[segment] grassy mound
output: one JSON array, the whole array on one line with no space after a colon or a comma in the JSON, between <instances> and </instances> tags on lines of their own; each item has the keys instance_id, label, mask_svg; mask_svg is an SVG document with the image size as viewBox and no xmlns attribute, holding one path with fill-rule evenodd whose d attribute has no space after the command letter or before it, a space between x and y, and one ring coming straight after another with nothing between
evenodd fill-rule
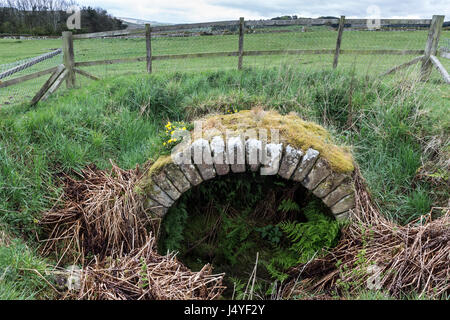
<instances>
[{"instance_id":1,"label":"grassy mound","mask_svg":"<svg viewBox=\"0 0 450 320\"><path fill-rule=\"evenodd\" d=\"M286 115L293 111L306 121L318 123L330 133L338 145L351 145L354 158L360 166L374 200L385 216L401 224L411 221L430 211L431 206L442 207L447 206L448 193L448 169L450 120L446 107L449 97L444 88L434 83L422 84L408 78L378 81L369 77L361 78L349 72L322 71L305 73L294 69L277 69L191 73L174 73L120 77L99 82L63 94L32 108L25 105L4 107L0 110L0 220L7 228L9 238L22 237L30 248L36 247L36 235L42 235L42 230L38 223L42 213L60 205L64 175L74 176L91 163L102 169L111 169L110 158L122 169L130 169L151 159L156 160L166 151L163 145L164 125L169 121L182 121L187 123L210 114L226 114L229 109L248 110L258 106ZM3 274L8 262L1 262L0 270Z\"/></svg>"}]
</instances>

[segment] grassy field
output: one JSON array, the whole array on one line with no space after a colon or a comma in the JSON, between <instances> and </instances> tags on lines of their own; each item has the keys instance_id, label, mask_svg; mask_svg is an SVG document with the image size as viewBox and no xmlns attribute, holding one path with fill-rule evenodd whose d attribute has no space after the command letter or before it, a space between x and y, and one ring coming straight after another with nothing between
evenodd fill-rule
<instances>
[{"instance_id":1,"label":"grassy field","mask_svg":"<svg viewBox=\"0 0 450 320\"><path fill-rule=\"evenodd\" d=\"M297 32L283 33L245 34L244 50L314 49L334 49L336 40L336 32L321 28L314 28L309 32L299 32L300 28L293 28ZM356 31L345 31L341 48L362 50L367 49L423 50L425 45L427 34L426 29L417 31L384 31L378 32ZM74 41L75 61L85 61L139 57L145 55L145 40L141 38L121 39L100 39L78 40ZM152 40L153 55L232 51L237 51L238 43L237 35L217 36L157 38ZM249 67L269 68L286 64L300 66L302 70L324 70L331 69L333 55L304 55L290 56L284 55L244 57L244 66ZM24 40L0 39L0 65L32 57L61 47L61 39L35 40ZM388 55L384 56L344 54L340 56L339 69L354 69L359 74L379 74L415 57L411 55ZM228 70L237 69L237 57L220 57L218 58L200 58L176 60L153 61L153 72ZM11 103L18 103L29 100L45 81L45 77L0 90L0 106ZM145 62L125 64L96 66L83 68L93 74L104 78L117 75L141 73L145 72ZM18 76L45 69L62 62L62 57L58 56L12 76ZM444 66L450 70L450 59L440 59ZM441 37L450 38L450 31L443 31ZM440 77L435 70L431 78L437 81ZM86 78L79 78L78 85L86 84Z\"/></svg>"},{"instance_id":2,"label":"grassy field","mask_svg":"<svg viewBox=\"0 0 450 320\"><path fill-rule=\"evenodd\" d=\"M61 90L56 95L32 108L25 104L1 104L6 95L0 91L0 278L0 299L53 298L57 296L45 280L45 270L54 268L57 261L51 257L40 257L39 244L44 232L38 222L44 212L58 205L62 192L61 178L64 174L73 175L92 163L101 169L110 169L110 158L125 170L152 159L156 160L162 151L162 134L166 121L191 121L210 112L224 113L232 106L240 110L260 106L285 114L293 111L305 119L319 123L331 131L337 143L350 146L372 193L383 214L400 224L405 224L429 212L432 206L446 206L449 197L447 164L449 152L450 117L448 113L450 90L439 78L434 70L431 81L423 83L417 81L417 68L411 68L394 76L380 79L377 75L392 66L410 58L406 56L341 56L339 69L331 70L332 55L274 56L245 58L243 71L236 71L237 58L197 59L155 62L155 74L143 74L144 63L85 68L106 78L98 83L78 77L78 88L71 91ZM333 48L335 32L318 31L306 33L246 35L246 49L313 48ZM344 34L343 48L377 48L422 49L427 32L349 32ZM143 39L104 39L75 41L76 59L80 61L141 56L144 48ZM237 38L233 36L160 39L154 40L154 54L160 54L236 50ZM0 64L37 55L58 47L61 40L0 40ZM17 87L17 93L31 96L38 83ZM363 291L349 298L380 298L376 293ZM404 298L416 297L415 293L407 293ZM441 60L449 68L448 60ZM8 100L12 92L7 90ZM353 121L349 127L349 115Z\"/></svg>"}]
</instances>

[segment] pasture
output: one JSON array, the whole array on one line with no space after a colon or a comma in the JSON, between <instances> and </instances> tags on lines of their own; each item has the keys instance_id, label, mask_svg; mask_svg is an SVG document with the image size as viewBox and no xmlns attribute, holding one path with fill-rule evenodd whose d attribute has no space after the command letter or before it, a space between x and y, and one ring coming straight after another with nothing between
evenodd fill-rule
<instances>
[{"instance_id":1,"label":"pasture","mask_svg":"<svg viewBox=\"0 0 450 320\"><path fill-rule=\"evenodd\" d=\"M50 234L43 216L67 205L67 180L83 180L88 167L98 173L111 170L113 163L129 173L137 166L144 168L166 154L167 122L189 125L202 116L256 109L274 110L283 115L294 113L304 119L321 125L331 133L334 142L350 150L366 182L375 207L392 223L403 226L429 214L436 219L448 211L448 170L450 119L449 114L450 90L435 70L428 82L418 81L420 64L386 77L379 77L383 72L417 56L403 55L340 54L337 70L332 69L333 54L293 55L244 56L244 70L237 70L237 57L198 58L154 61L152 75L145 72L145 62L83 67L86 71L104 79L95 81L77 75L76 88L69 90L62 88L48 100L31 107L27 103L46 79L42 78L0 90L0 270L6 270L0 285L0 299L53 299L62 297L45 272L76 261L81 264L78 250L68 250L67 255L61 256L55 251L43 253L43 240ZM270 272L268 256L277 253L278 225L261 226L256 219L237 220L233 224L226 212L229 202L236 201L232 212L250 213L261 203L279 210L286 202L267 201L267 194L278 188L283 192L289 189L279 181L266 180L261 188L239 177L225 186L217 180L180 200L168 214L168 222L160 228L166 238L162 246L164 250L187 249L190 242L196 241L205 224L203 212L207 210L211 217L223 219L233 237L217 232L223 248L221 261L225 261L223 270L232 270L237 261L241 261L239 278L226 278L229 288L234 285L242 298L243 284L253 268L255 246L261 250L262 265ZM244 50L313 49L335 49L336 32L319 26L302 33L300 28L290 27L295 32L245 34ZM423 50L429 31L344 31L341 50L397 49L402 50ZM320 292L299 292L294 298L326 297L330 299L420 299L427 298L448 299L448 290L436 297L433 292L407 287L407 291L399 293L388 289L368 290L363 282L341 283ZM108 39L74 40L75 62L145 56L145 38L116 38ZM152 38L153 55L233 51L238 47L238 35ZM61 48L61 39L36 40L0 39L0 66ZM195 255L180 255L194 272L207 261L201 254L212 248L210 243L196 248ZM330 245L337 238L336 225L322 219L316 224ZM57 56L26 71L38 71L61 63L63 57ZM266 280L258 279L256 286L264 297L271 287ZM322 210L311 201L303 213L314 214ZM372 263L362 249L356 257L363 263ZM90 264L96 256L89 251L82 263ZM441 58L442 64L450 71L450 60ZM206 199L213 205L206 208L198 204ZM450 31L443 31L440 38L450 38ZM362 241L365 245L371 241L370 236Z\"/></svg>"},{"instance_id":2,"label":"pasture","mask_svg":"<svg viewBox=\"0 0 450 320\"><path fill-rule=\"evenodd\" d=\"M314 27L303 33L298 26L288 28L294 32L245 34L244 50L335 49L337 32L323 27ZM345 30L341 46L341 50L373 50L377 49L410 50L423 50L426 42L428 30L404 31L371 31ZM145 38L108 38L104 39L91 39L75 40L74 44L75 62L99 60L140 57L145 55ZM214 52L238 51L238 35L215 35L211 36L156 38L152 39L152 51L154 56L163 55ZM268 68L289 65L306 71L324 70L331 69L333 54L314 54L253 56L244 56L244 68ZM340 54L338 68L345 70L354 70L356 74L377 76L395 66L412 59L418 55L376 55L366 54L358 55L350 54ZM158 73L177 72L231 70L237 68L237 57L207 57L173 60L158 60L153 62L153 71ZM0 39L0 65L36 56L61 47L62 43L61 39L36 40ZM26 82L21 85L0 90L0 105L23 102L30 99L46 80L41 78ZM103 78L117 75L145 73L145 62L83 67L86 71ZM61 55L15 75L18 76L50 67L62 62ZM439 75L435 70L431 79L438 81L434 86L440 87ZM450 60L442 58L441 63L449 70ZM78 77L78 87L90 80ZM443 30L441 39L450 37L450 31Z\"/></svg>"}]
</instances>

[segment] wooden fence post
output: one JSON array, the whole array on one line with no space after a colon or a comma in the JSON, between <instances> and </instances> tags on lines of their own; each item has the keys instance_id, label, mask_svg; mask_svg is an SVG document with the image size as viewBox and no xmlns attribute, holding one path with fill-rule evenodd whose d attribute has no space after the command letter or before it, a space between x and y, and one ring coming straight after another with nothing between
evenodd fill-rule
<instances>
[{"instance_id":1,"label":"wooden fence post","mask_svg":"<svg viewBox=\"0 0 450 320\"><path fill-rule=\"evenodd\" d=\"M336 68L338 64L338 60L340 52L340 48L341 44L342 36L344 28L345 16L341 16L340 18L338 30L338 34L337 38L335 54L334 55L333 66L334 70Z\"/></svg>"},{"instance_id":2,"label":"wooden fence post","mask_svg":"<svg viewBox=\"0 0 450 320\"><path fill-rule=\"evenodd\" d=\"M422 60L421 71L421 80L427 80L429 77L432 70L432 63L430 59L430 55L436 55L439 41L440 34L442 29L444 19L444 15L433 15L428 35L427 42L425 47L424 56Z\"/></svg>"},{"instance_id":3,"label":"wooden fence post","mask_svg":"<svg viewBox=\"0 0 450 320\"><path fill-rule=\"evenodd\" d=\"M238 56L238 70L240 70L242 69L243 59L243 54L244 36L244 17L240 17L239 24L239 44L238 51L239 49Z\"/></svg>"},{"instance_id":4,"label":"wooden fence post","mask_svg":"<svg viewBox=\"0 0 450 320\"><path fill-rule=\"evenodd\" d=\"M67 88L73 88L75 85L74 57L74 53L73 42L72 32L68 31L62 33L63 43L63 62L65 67L67 71L67 75L66 82Z\"/></svg>"},{"instance_id":5,"label":"wooden fence post","mask_svg":"<svg viewBox=\"0 0 450 320\"><path fill-rule=\"evenodd\" d=\"M152 72L152 59L151 40L151 28L150 24L145 24L146 32L146 54L147 68L147 72L150 73Z\"/></svg>"}]
</instances>

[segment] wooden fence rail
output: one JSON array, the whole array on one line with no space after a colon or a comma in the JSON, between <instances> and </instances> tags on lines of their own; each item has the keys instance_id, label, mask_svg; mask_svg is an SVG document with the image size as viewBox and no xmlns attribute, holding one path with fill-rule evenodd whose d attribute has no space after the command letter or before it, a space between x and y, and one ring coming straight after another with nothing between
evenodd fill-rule
<instances>
[{"instance_id":1,"label":"wooden fence rail","mask_svg":"<svg viewBox=\"0 0 450 320\"><path fill-rule=\"evenodd\" d=\"M346 19L344 15L338 19L317 19L303 18L292 20L255 20L245 21L242 17L238 20L162 26L151 27L150 24L146 24L145 29L123 30L78 35L74 35L72 39L87 39L138 34L145 33L146 43L146 57L77 62L73 63L74 67L82 67L100 65L146 61L148 74L152 72L152 62L158 60L189 59L194 58L223 57L238 56L237 69L243 69L244 56L283 55L333 54L332 68L338 67L339 54L366 55L420 55L420 59L414 59L390 70L384 74L389 74L414 63L426 59L430 60L430 55L436 55L435 47L439 40L440 31L442 27L444 16L435 16L431 19L380 19L380 27L393 26L430 26L430 32L432 40L428 40L424 50L398 50L392 49L364 50L340 49L345 26L367 26L368 19ZM335 49L310 49L266 50L244 50L244 37L246 28L251 27L276 26L291 26L294 25L306 25L310 26L331 25L336 25L338 31ZM159 32L202 29L209 27L235 27L238 31L238 51L222 52L208 52L162 55L156 56L152 54L151 40L154 33ZM426 62L426 68L427 72L423 78L427 78L431 69L430 62Z\"/></svg>"}]
</instances>

